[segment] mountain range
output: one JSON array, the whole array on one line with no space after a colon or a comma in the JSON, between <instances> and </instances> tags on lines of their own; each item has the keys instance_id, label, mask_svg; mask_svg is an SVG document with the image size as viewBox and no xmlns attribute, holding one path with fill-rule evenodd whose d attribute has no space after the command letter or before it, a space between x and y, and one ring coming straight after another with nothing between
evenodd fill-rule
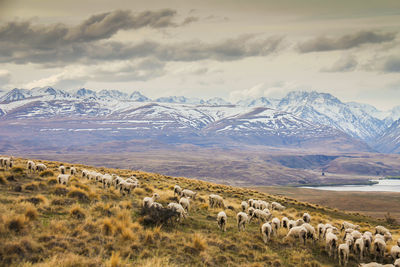
<instances>
[{"instance_id":1,"label":"mountain range","mask_svg":"<svg viewBox=\"0 0 400 267\"><path fill-rule=\"evenodd\" d=\"M326 146L338 151L377 151L387 153L400 153L400 105L389 111L381 111L370 105L353 102L345 103L328 93L292 91L280 99L270 99L265 97L244 99L233 104L221 98L204 99L181 96L173 96L150 99L138 91L127 93L116 90L106 90L96 91L84 88L68 91L47 87L29 89L13 89L9 91L0 91L0 124L2 128L0 135L13 135L15 142L23 141L31 144L32 134L37 131L36 139L53 140L53 145L57 145L59 140L67 138L78 138L82 145L86 142L105 142L135 139L151 138L168 143L183 143L201 145L220 145L224 146L261 145L274 147L319 148ZM20 129L31 128L30 137Z\"/></svg>"}]
</instances>

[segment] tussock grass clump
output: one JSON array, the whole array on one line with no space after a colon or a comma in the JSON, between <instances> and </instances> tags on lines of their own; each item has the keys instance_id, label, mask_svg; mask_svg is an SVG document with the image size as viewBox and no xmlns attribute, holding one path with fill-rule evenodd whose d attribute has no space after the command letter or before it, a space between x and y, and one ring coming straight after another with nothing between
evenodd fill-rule
<instances>
[{"instance_id":1,"label":"tussock grass clump","mask_svg":"<svg viewBox=\"0 0 400 267\"><path fill-rule=\"evenodd\" d=\"M86 213L85 212L81 207L80 205L74 205L70 210L70 216L77 219L84 219L86 217Z\"/></svg>"},{"instance_id":2,"label":"tussock grass clump","mask_svg":"<svg viewBox=\"0 0 400 267\"><path fill-rule=\"evenodd\" d=\"M4 184L3 185L7 183L7 181L5 177L3 176L5 175L0 174L0 184Z\"/></svg>"},{"instance_id":3,"label":"tussock grass clump","mask_svg":"<svg viewBox=\"0 0 400 267\"><path fill-rule=\"evenodd\" d=\"M42 171L39 175L41 177L45 177L43 178L47 177L51 177L55 175L54 174L53 171L49 170L44 170L46 171Z\"/></svg>"},{"instance_id":4,"label":"tussock grass clump","mask_svg":"<svg viewBox=\"0 0 400 267\"><path fill-rule=\"evenodd\" d=\"M58 183L57 180L57 178L53 177L51 179L50 177L47 181L47 184L50 185L54 185Z\"/></svg>"},{"instance_id":5,"label":"tussock grass clump","mask_svg":"<svg viewBox=\"0 0 400 267\"><path fill-rule=\"evenodd\" d=\"M26 225L27 220L25 216L20 214L19 215L15 215L10 217L6 222L6 228L11 231L18 233L22 231Z\"/></svg>"},{"instance_id":6,"label":"tussock grass clump","mask_svg":"<svg viewBox=\"0 0 400 267\"><path fill-rule=\"evenodd\" d=\"M172 223L179 215L179 213L170 209L166 208L159 209L155 208L152 208L142 207L141 213L140 213L143 217L142 222L144 225L151 226L166 225L164 224Z\"/></svg>"},{"instance_id":7,"label":"tussock grass clump","mask_svg":"<svg viewBox=\"0 0 400 267\"><path fill-rule=\"evenodd\" d=\"M101 225L102 231L104 235L112 235L114 232L114 225L111 219L107 218L106 218L102 221Z\"/></svg>"},{"instance_id":8,"label":"tussock grass clump","mask_svg":"<svg viewBox=\"0 0 400 267\"><path fill-rule=\"evenodd\" d=\"M134 194L139 196L143 196L147 193L146 192L143 188L135 188L133 191Z\"/></svg>"},{"instance_id":9,"label":"tussock grass clump","mask_svg":"<svg viewBox=\"0 0 400 267\"><path fill-rule=\"evenodd\" d=\"M11 172L17 174L22 174L24 173L24 169L21 167L13 167L12 169L11 167Z\"/></svg>"},{"instance_id":10,"label":"tussock grass clump","mask_svg":"<svg viewBox=\"0 0 400 267\"><path fill-rule=\"evenodd\" d=\"M45 196L41 195L36 195L36 196L28 198L21 200L24 201L29 202L35 205L42 204L48 205L46 204L48 204L48 200Z\"/></svg>"},{"instance_id":11,"label":"tussock grass clump","mask_svg":"<svg viewBox=\"0 0 400 267\"><path fill-rule=\"evenodd\" d=\"M71 198L76 198L80 201L84 202L88 202L90 201L89 194L85 191L77 187L72 187L72 189L68 192L67 196Z\"/></svg>"},{"instance_id":12,"label":"tussock grass clump","mask_svg":"<svg viewBox=\"0 0 400 267\"><path fill-rule=\"evenodd\" d=\"M199 234L194 234L193 238L192 239L193 248L200 252L206 250L207 248L207 243L204 237Z\"/></svg>"},{"instance_id":13,"label":"tussock grass clump","mask_svg":"<svg viewBox=\"0 0 400 267\"><path fill-rule=\"evenodd\" d=\"M118 252L114 252L113 250L111 257L109 261L109 266L112 267L118 267L122 266L121 264L120 253Z\"/></svg>"},{"instance_id":14,"label":"tussock grass clump","mask_svg":"<svg viewBox=\"0 0 400 267\"><path fill-rule=\"evenodd\" d=\"M69 191L65 185L61 185L57 184L54 189L53 192L56 195L66 196L67 195Z\"/></svg>"},{"instance_id":15,"label":"tussock grass clump","mask_svg":"<svg viewBox=\"0 0 400 267\"><path fill-rule=\"evenodd\" d=\"M24 204L25 208L25 212L24 214L26 218L30 221L37 219L38 215L39 215L36 207L30 203L26 203Z\"/></svg>"},{"instance_id":16,"label":"tussock grass clump","mask_svg":"<svg viewBox=\"0 0 400 267\"><path fill-rule=\"evenodd\" d=\"M37 182L33 182L29 183L25 185L24 186L24 190L35 191L39 190L39 188L40 184Z\"/></svg>"}]
</instances>

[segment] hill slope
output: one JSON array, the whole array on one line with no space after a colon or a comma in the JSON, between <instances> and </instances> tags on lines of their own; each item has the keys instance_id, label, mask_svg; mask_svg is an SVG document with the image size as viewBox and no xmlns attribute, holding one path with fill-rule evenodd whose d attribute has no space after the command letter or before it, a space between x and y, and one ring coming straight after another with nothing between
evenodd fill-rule
<instances>
[{"instance_id":1,"label":"hill slope","mask_svg":"<svg viewBox=\"0 0 400 267\"><path fill-rule=\"evenodd\" d=\"M85 168L104 173L115 173L123 177L137 176L141 186L133 191L131 195L124 196L112 188L103 188L98 182L74 176L68 186L56 185L57 169L61 162L37 161L45 163L49 169L39 174L30 174L25 171L26 160L17 159L15 166L10 172L0 168L0 244L0 265L43 266L127 266L131 265L150 266L219 266L223 265L236 266L335 266L337 262L327 256L322 242L301 244L297 241L283 241L286 230L280 229L277 237L273 237L266 245L262 242L258 222L252 221L243 233L237 231L235 216L240 209L240 202L249 198L280 202L288 208L281 212L273 211L273 215L279 218L286 216L295 220L306 211L312 215L312 225L329 222L338 226L344 219L361 225L362 230L370 230L373 225L379 223L373 219L355 214L350 214L259 192L253 190L220 185L194 180L126 170L99 168L77 165L79 169ZM176 201L172 191L174 183L198 192L197 199L192 201L189 217L180 223L172 222L157 226L153 224L155 217L141 213L142 198L157 193L162 197L158 201L164 205ZM216 215L221 209L210 208L206 202L210 193L215 193L224 197L228 219L226 232L219 231L216 224ZM395 240L399 235L399 230L392 230ZM354 257L350 258L350 266L355 266Z\"/></svg>"}]
</instances>

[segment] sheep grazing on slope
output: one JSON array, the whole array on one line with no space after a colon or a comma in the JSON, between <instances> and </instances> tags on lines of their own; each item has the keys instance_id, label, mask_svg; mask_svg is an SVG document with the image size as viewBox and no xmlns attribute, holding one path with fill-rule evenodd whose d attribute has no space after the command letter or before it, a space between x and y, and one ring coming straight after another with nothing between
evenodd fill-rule
<instances>
[{"instance_id":1,"label":"sheep grazing on slope","mask_svg":"<svg viewBox=\"0 0 400 267\"><path fill-rule=\"evenodd\" d=\"M347 243L343 243L338 246L338 253L339 265L342 265L347 266L349 257L350 251L349 245Z\"/></svg>"},{"instance_id":2,"label":"sheep grazing on slope","mask_svg":"<svg viewBox=\"0 0 400 267\"><path fill-rule=\"evenodd\" d=\"M273 230L272 229L272 225L271 227L270 223L267 222L265 223L261 226L261 232L263 240L265 244L268 242L272 235Z\"/></svg>"},{"instance_id":3,"label":"sheep grazing on slope","mask_svg":"<svg viewBox=\"0 0 400 267\"><path fill-rule=\"evenodd\" d=\"M356 240L355 239L354 246L354 251L356 255L358 255L360 260L362 261L363 259L365 246L364 243L364 239L361 237Z\"/></svg>"},{"instance_id":4,"label":"sheep grazing on slope","mask_svg":"<svg viewBox=\"0 0 400 267\"><path fill-rule=\"evenodd\" d=\"M29 173L31 173L35 171L35 167L36 167L35 163L32 161L28 161L27 164L27 169Z\"/></svg>"},{"instance_id":5,"label":"sheep grazing on slope","mask_svg":"<svg viewBox=\"0 0 400 267\"><path fill-rule=\"evenodd\" d=\"M4 158L0 158L0 166L4 167L7 170L13 167L14 163L14 161L13 157L2 157Z\"/></svg>"},{"instance_id":6,"label":"sheep grazing on slope","mask_svg":"<svg viewBox=\"0 0 400 267\"><path fill-rule=\"evenodd\" d=\"M283 217L281 221L282 223L282 228L284 228L288 229L289 219L287 217Z\"/></svg>"},{"instance_id":7,"label":"sheep grazing on slope","mask_svg":"<svg viewBox=\"0 0 400 267\"><path fill-rule=\"evenodd\" d=\"M179 200L179 204L184 208L187 213L189 212L190 208L190 203L189 198L183 197Z\"/></svg>"},{"instance_id":8,"label":"sheep grazing on slope","mask_svg":"<svg viewBox=\"0 0 400 267\"><path fill-rule=\"evenodd\" d=\"M36 171L40 172L41 171L45 171L47 168L48 167L44 164L40 163L36 165Z\"/></svg>"},{"instance_id":9,"label":"sheep grazing on slope","mask_svg":"<svg viewBox=\"0 0 400 267\"><path fill-rule=\"evenodd\" d=\"M392 240L392 236L390 232L386 232L384 235L384 240L387 242L391 240Z\"/></svg>"},{"instance_id":10,"label":"sheep grazing on slope","mask_svg":"<svg viewBox=\"0 0 400 267\"><path fill-rule=\"evenodd\" d=\"M249 207L248 209L248 213L251 217L252 216L255 210L253 207Z\"/></svg>"},{"instance_id":11,"label":"sheep grazing on slope","mask_svg":"<svg viewBox=\"0 0 400 267\"><path fill-rule=\"evenodd\" d=\"M296 226L296 221L292 220L289 220L288 224L288 228L289 230L294 227Z\"/></svg>"},{"instance_id":12,"label":"sheep grazing on slope","mask_svg":"<svg viewBox=\"0 0 400 267\"><path fill-rule=\"evenodd\" d=\"M396 266L391 264L380 264L375 262L372 262L364 264L362 263L357 266L362 267L391 267L395 266L396 267L400 267L400 266Z\"/></svg>"},{"instance_id":13,"label":"sheep grazing on slope","mask_svg":"<svg viewBox=\"0 0 400 267\"><path fill-rule=\"evenodd\" d=\"M308 213L304 213L302 217L303 221L307 223L310 223L311 219L311 217Z\"/></svg>"},{"instance_id":14,"label":"sheep grazing on slope","mask_svg":"<svg viewBox=\"0 0 400 267\"><path fill-rule=\"evenodd\" d=\"M124 182L126 181L122 178L118 176L114 178L112 184L113 182L113 184L116 190L118 188L120 183L123 182Z\"/></svg>"},{"instance_id":15,"label":"sheep grazing on slope","mask_svg":"<svg viewBox=\"0 0 400 267\"><path fill-rule=\"evenodd\" d=\"M82 178L88 178L89 171L85 169L83 169L82 172Z\"/></svg>"},{"instance_id":16,"label":"sheep grazing on slope","mask_svg":"<svg viewBox=\"0 0 400 267\"><path fill-rule=\"evenodd\" d=\"M154 201L159 199L161 197L156 193L154 193L152 197L145 197L143 200L143 207L148 208L149 208ZM181 206L183 208L180 204L177 205ZM175 204L177 204L176 202Z\"/></svg>"},{"instance_id":17,"label":"sheep grazing on slope","mask_svg":"<svg viewBox=\"0 0 400 267\"><path fill-rule=\"evenodd\" d=\"M302 219L298 219L295 221L295 225L298 226L300 226L304 224L306 222Z\"/></svg>"},{"instance_id":18,"label":"sheep grazing on slope","mask_svg":"<svg viewBox=\"0 0 400 267\"><path fill-rule=\"evenodd\" d=\"M325 224L320 223L320 224L317 225L318 238L320 239L320 238L324 236L325 230Z\"/></svg>"},{"instance_id":19,"label":"sheep grazing on slope","mask_svg":"<svg viewBox=\"0 0 400 267\"><path fill-rule=\"evenodd\" d=\"M330 231L328 229L328 233L327 231L325 239L326 245L325 243L326 250L328 250L329 257L332 257L332 254L335 259L336 257L336 253L338 245L338 239L336 235Z\"/></svg>"},{"instance_id":20,"label":"sheep grazing on slope","mask_svg":"<svg viewBox=\"0 0 400 267\"><path fill-rule=\"evenodd\" d=\"M241 204L242 211L245 212L246 211L248 207L248 203L246 201L242 201Z\"/></svg>"},{"instance_id":21,"label":"sheep grazing on slope","mask_svg":"<svg viewBox=\"0 0 400 267\"><path fill-rule=\"evenodd\" d=\"M272 230L272 234L277 235L278 231L280 227L280 222L279 218L276 218L276 217L272 219L271 224Z\"/></svg>"},{"instance_id":22,"label":"sheep grazing on slope","mask_svg":"<svg viewBox=\"0 0 400 267\"><path fill-rule=\"evenodd\" d=\"M244 231L245 229L246 224L248 221L248 217L246 213L244 212L239 212L237 215L237 219L238 231Z\"/></svg>"},{"instance_id":23,"label":"sheep grazing on slope","mask_svg":"<svg viewBox=\"0 0 400 267\"><path fill-rule=\"evenodd\" d=\"M264 222L268 221L272 216L272 214L271 213L267 213L263 211L257 209L255 210L254 210L253 214L250 218L249 222L252 222L250 221L254 218L257 218L259 221Z\"/></svg>"},{"instance_id":24,"label":"sheep grazing on slope","mask_svg":"<svg viewBox=\"0 0 400 267\"><path fill-rule=\"evenodd\" d=\"M254 199L249 199L248 201L249 207L253 207L254 201Z\"/></svg>"},{"instance_id":25,"label":"sheep grazing on slope","mask_svg":"<svg viewBox=\"0 0 400 267\"><path fill-rule=\"evenodd\" d=\"M379 258L378 257L382 259L384 258L384 253L386 249L386 244L383 237L377 236L376 235L372 245L375 259Z\"/></svg>"},{"instance_id":26,"label":"sheep grazing on slope","mask_svg":"<svg viewBox=\"0 0 400 267\"><path fill-rule=\"evenodd\" d=\"M392 256L393 260L399 259L400 257L400 247L398 245L394 245L394 247L393 245L390 251L390 255Z\"/></svg>"},{"instance_id":27,"label":"sheep grazing on slope","mask_svg":"<svg viewBox=\"0 0 400 267\"><path fill-rule=\"evenodd\" d=\"M359 225L355 225L351 223L344 221L341 225L340 231L341 229L341 231L344 230L348 229L359 230L360 228L360 226Z\"/></svg>"},{"instance_id":28,"label":"sheep grazing on slope","mask_svg":"<svg viewBox=\"0 0 400 267\"><path fill-rule=\"evenodd\" d=\"M394 266L396 267L400 267L400 259L398 259L394 262Z\"/></svg>"},{"instance_id":29,"label":"sheep grazing on slope","mask_svg":"<svg viewBox=\"0 0 400 267\"><path fill-rule=\"evenodd\" d=\"M168 208L178 213L179 214L179 218L178 216L177 221L181 221L179 220L184 219L188 216L187 215L184 209L180 204L176 203L169 203L167 207Z\"/></svg>"},{"instance_id":30,"label":"sheep grazing on slope","mask_svg":"<svg viewBox=\"0 0 400 267\"><path fill-rule=\"evenodd\" d=\"M307 230L305 227L301 226L295 226L291 228L288 233L284 239L284 240L288 240L290 238L294 239L297 238L305 244L306 242L307 234Z\"/></svg>"},{"instance_id":31,"label":"sheep grazing on slope","mask_svg":"<svg viewBox=\"0 0 400 267\"><path fill-rule=\"evenodd\" d=\"M386 228L382 226L376 226L375 229L375 235L378 234L384 235L386 233L390 233L390 231Z\"/></svg>"},{"instance_id":32,"label":"sheep grazing on slope","mask_svg":"<svg viewBox=\"0 0 400 267\"><path fill-rule=\"evenodd\" d=\"M67 185L70 179L70 175L66 174L60 174L59 176L58 174L57 181L59 184L63 184Z\"/></svg>"},{"instance_id":33,"label":"sheep grazing on slope","mask_svg":"<svg viewBox=\"0 0 400 267\"><path fill-rule=\"evenodd\" d=\"M137 182L135 182L131 183L123 180L124 181L121 181L118 185L120 192L125 193L123 192L128 192L126 193L130 194L132 190L138 187L138 186ZM149 205L151 205L150 203Z\"/></svg>"},{"instance_id":34,"label":"sheep grazing on slope","mask_svg":"<svg viewBox=\"0 0 400 267\"><path fill-rule=\"evenodd\" d=\"M364 244L365 248L365 252L368 256L372 247L372 233L368 231L367 231L363 233Z\"/></svg>"},{"instance_id":35,"label":"sheep grazing on slope","mask_svg":"<svg viewBox=\"0 0 400 267\"><path fill-rule=\"evenodd\" d=\"M175 185L173 190L174 194L175 197L175 195L180 196L182 192L182 188L178 185Z\"/></svg>"},{"instance_id":36,"label":"sheep grazing on slope","mask_svg":"<svg viewBox=\"0 0 400 267\"><path fill-rule=\"evenodd\" d=\"M108 174L104 174L106 175L103 175L101 180L103 185L103 188L106 188L106 185L109 189L110 188L113 181L112 176Z\"/></svg>"},{"instance_id":37,"label":"sheep grazing on slope","mask_svg":"<svg viewBox=\"0 0 400 267\"><path fill-rule=\"evenodd\" d=\"M76 167L71 167L70 170L70 174L72 175L76 175L77 174L77 170Z\"/></svg>"},{"instance_id":38,"label":"sheep grazing on slope","mask_svg":"<svg viewBox=\"0 0 400 267\"><path fill-rule=\"evenodd\" d=\"M274 210L282 211L287 207L284 207L284 206L277 202L272 202L271 205L271 209Z\"/></svg>"},{"instance_id":39,"label":"sheep grazing on slope","mask_svg":"<svg viewBox=\"0 0 400 267\"><path fill-rule=\"evenodd\" d=\"M227 215L226 214L224 211L220 211L217 216L217 222L219 229L220 229L225 232L226 232Z\"/></svg>"},{"instance_id":40,"label":"sheep grazing on slope","mask_svg":"<svg viewBox=\"0 0 400 267\"><path fill-rule=\"evenodd\" d=\"M197 192L194 192L188 189L184 189L183 191L182 189L181 196L182 197L186 197L194 199L196 198Z\"/></svg>"},{"instance_id":41,"label":"sheep grazing on slope","mask_svg":"<svg viewBox=\"0 0 400 267\"><path fill-rule=\"evenodd\" d=\"M210 194L212 195L209 195L209 204L210 208L218 207L221 208L225 208L224 202L222 197L218 195L214 194Z\"/></svg>"},{"instance_id":42,"label":"sheep grazing on slope","mask_svg":"<svg viewBox=\"0 0 400 267\"><path fill-rule=\"evenodd\" d=\"M66 170L65 166L61 165L58 169L61 174L66 174Z\"/></svg>"},{"instance_id":43,"label":"sheep grazing on slope","mask_svg":"<svg viewBox=\"0 0 400 267\"><path fill-rule=\"evenodd\" d=\"M317 238L315 229L312 225L308 223L304 223L302 226L307 230L307 239L311 239L313 242L317 240L319 238Z\"/></svg>"},{"instance_id":44,"label":"sheep grazing on slope","mask_svg":"<svg viewBox=\"0 0 400 267\"><path fill-rule=\"evenodd\" d=\"M356 230L353 231L349 234L353 237L354 241L355 241L360 238L362 238L363 235L358 231Z\"/></svg>"}]
</instances>

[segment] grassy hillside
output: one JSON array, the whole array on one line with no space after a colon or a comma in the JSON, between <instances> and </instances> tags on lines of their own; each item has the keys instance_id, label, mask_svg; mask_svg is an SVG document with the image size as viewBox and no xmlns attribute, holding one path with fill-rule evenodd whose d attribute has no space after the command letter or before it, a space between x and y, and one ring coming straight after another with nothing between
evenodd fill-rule
<instances>
[{"instance_id":1,"label":"grassy hillside","mask_svg":"<svg viewBox=\"0 0 400 267\"><path fill-rule=\"evenodd\" d=\"M136 173L142 187L133 190L132 195L124 196L114 189L105 189L98 183L75 176L68 186L56 185L57 168L63 163L46 161L36 161L45 163L50 169L39 174L28 174L25 169L26 159L16 159L15 165L10 171L0 170L0 266L128 266L132 265L143 266L337 266L337 261L329 258L325 251L323 241L312 244L309 240L306 245L282 241L287 232L282 229L266 246L261 239L259 222L253 221L244 232L238 232L236 225L236 215L239 211L241 201L251 198L269 201L278 201L288 208L282 212L273 211L274 216L281 218L286 216L292 219L298 218L306 211L312 215L312 225L329 222L337 226L344 220L360 224L363 230L372 229L377 223L390 227L395 239L400 238L400 230L375 219L356 214L351 214L253 190L215 184L191 179L171 177L155 174L118 169L96 168L74 164L79 169L92 169L104 173L115 173L123 177L128 177ZM152 225L147 217L141 213L142 198L156 192L161 196L160 202L165 206L170 202L176 201L172 189L175 184L198 192L198 198L193 202L189 217L182 223L175 222L162 225ZM209 193L215 193L224 197L228 217L227 232L222 232L217 228L216 215L221 209L210 209L207 202ZM355 259L351 255L350 266L356 266ZM393 240L387 249L394 245Z\"/></svg>"}]
</instances>

